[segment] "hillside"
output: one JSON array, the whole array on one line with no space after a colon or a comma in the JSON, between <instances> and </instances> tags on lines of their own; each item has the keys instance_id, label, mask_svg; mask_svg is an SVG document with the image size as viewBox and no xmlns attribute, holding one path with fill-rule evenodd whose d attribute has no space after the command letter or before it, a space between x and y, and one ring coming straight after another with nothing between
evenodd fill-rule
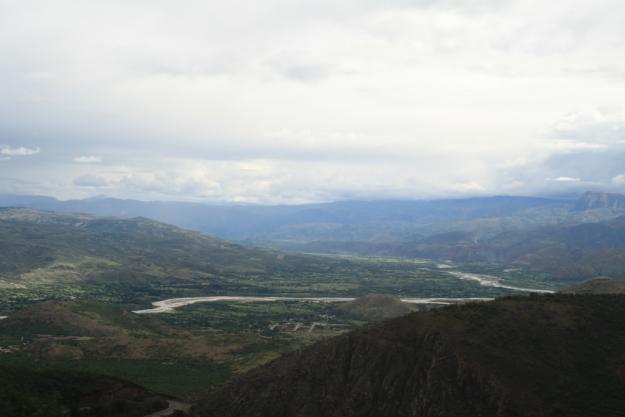
<instances>
[{"instance_id":1,"label":"hillside","mask_svg":"<svg viewBox=\"0 0 625 417\"><path fill-rule=\"evenodd\" d=\"M563 288L558 292L565 294L577 294L581 295L594 294L625 294L625 280L618 280L602 277L598 277L570 287Z\"/></svg>"},{"instance_id":2,"label":"hillside","mask_svg":"<svg viewBox=\"0 0 625 417\"><path fill-rule=\"evenodd\" d=\"M277 252L240 246L221 239L143 218L106 218L83 214L46 212L29 209L0 208L0 288L9 285L15 286L65 283L65 290L70 284L81 285L134 285L149 290L144 284L157 285L195 284L212 285L216 291L224 286L223 278L233 274L286 274L295 271L323 271L346 262L309 256L289 255Z\"/></svg>"},{"instance_id":3,"label":"hillside","mask_svg":"<svg viewBox=\"0 0 625 417\"><path fill-rule=\"evenodd\" d=\"M166 398L160 397L141 387L120 379L79 372L56 370L33 370L8 366L0 366L0 409L3 416L10 417L60 417L69 415L77 417L140 417L168 407Z\"/></svg>"},{"instance_id":4,"label":"hillside","mask_svg":"<svg viewBox=\"0 0 625 417\"><path fill-rule=\"evenodd\" d=\"M67 302L49 301L30 305L19 310L4 320L0 321L0 331L3 335L22 336L32 338L39 334L51 336L107 337L134 334L144 336L180 336L185 334L169 326L156 318L137 315L119 306L82 302Z\"/></svg>"},{"instance_id":5,"label":"hillside","mask_svg":"<svg viewBox=\"0 0 625 417\"><path fill-rule=\"evenodd\" d=\"M326 252L349 253L358 253L376 256L398 256L412 258L425 258L463 262L486 262L504 265L525 267L532 271L547 273L551 279L565 281L578 281L598 276L625 277L625 215L606 221L586 223L571 223L545 226L523 230L512 230L489 237L479 238L474 234L459 232L439 234L414 242L316 242L300 246L299 250Z\"/></svg>"},{"instance_id":6,"label":"hillside","mask_svg":"<svg viewBox=\"0 0 625 417\"><path fill-rule=\"evenodd\" d=\"M416 313L362 329L287 355L267 365L252 371L206 396L194 409L198 417L286 417L296 415L300 417L393 417L397 416L516 417L535 416L600 417L625 415L625 322L621 319L625 314L625 296L572 296L557 295L513 298Z\"/></svg>"},{"instance_id":7,"label":"hillside","mask_svg":"<svg viewBox=\"0 0 625 417\"><path fill-rule=\"evenodd\" d=\"M277 254L243 247L201 233L189 231L144 218L125 219L121 218L105 218L82 214L45 212L27 209L17 209L5 208L0 211L0 273L26 272L37 267L55 264L62 269L71 268L65 274L72 273L89 278L92 271L83 270L77 271L64 264L91 257L93 263L111 261L124 264L123 271L134 272L143 271L145 275L165 276L174 269L187 275L235 271L263 271L286 264L277 258Z\"/></svg>"},{"instance_id":8,"label":"hillside","mask_svg":"<svg viewBox=\"0 0 625 417\"><path fill-rule=\"evenodd\" d=\"M354 316L371 321L378 321L405 315L415 310L409 305L402 302L400 298L386 294L371 294L349 302L339 304L338 308L342 311Z\"/></svg>"},{"instance_id":9,"label":"hillside","mask_svg":"<svg viewBox=\"0 0 625 417\"><path fill-rule=\"evenodd\" d=\"M20 309L4 320L0 320L0 348L6 346L10 351L44 359L90 360L109 359L138 360L213 360L217 358L223 358L231 352L241 349L251 342L243 338L235 338L217 334L195 335L167 324L158 318L138 315L118 305L84 302L67 302L49 301L34 304Z\"/></svg>"}]
</instances>

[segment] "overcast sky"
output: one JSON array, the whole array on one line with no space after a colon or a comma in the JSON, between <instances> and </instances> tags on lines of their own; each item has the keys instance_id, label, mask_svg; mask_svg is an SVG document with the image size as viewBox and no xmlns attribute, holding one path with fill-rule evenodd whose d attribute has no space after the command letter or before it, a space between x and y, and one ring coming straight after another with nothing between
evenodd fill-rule
<instances>
[{"instance_id":1,"label":"overcast sky","mask_svg":"<svg viewBox=\"0 0 625 417\"><path fill-rule=\"evenodd\" d=\"M101 195L148 199L291 203L358 198L425 198L504 194L534 195L594 189L625 192L625 1L619 0L359 0L170 1L158 0L0 0L0 192L50 195L65 199Z\"/></svg>"}]
</instances>

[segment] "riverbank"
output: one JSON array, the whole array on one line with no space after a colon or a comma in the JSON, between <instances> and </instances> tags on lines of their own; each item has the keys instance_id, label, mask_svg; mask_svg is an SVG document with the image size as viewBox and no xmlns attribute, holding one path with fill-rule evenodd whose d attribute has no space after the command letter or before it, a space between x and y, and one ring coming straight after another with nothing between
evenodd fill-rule
<instances>
[{"instance_id":1,"label":"riverbank","mask_svg":"<svg viewBox=\"0 0 625 417\"><path fill-rule=\"evenodd\" d=\"M243 303L258 302L279 302L290 301L301 302L324 303L337 303L355 301L355 297L273 297L269 296L265 297L257 296L211 296L207 297L199 297L177 298L163 300L151 303L154 308L132 311L137 314L153 314L172 313L177 309L189 305L200 303L227 302L239 302ZM401 301L410 304L428 304L445 305L477 301L491 301L493 298L402 298Z\"/></svg>"}]
</instances>

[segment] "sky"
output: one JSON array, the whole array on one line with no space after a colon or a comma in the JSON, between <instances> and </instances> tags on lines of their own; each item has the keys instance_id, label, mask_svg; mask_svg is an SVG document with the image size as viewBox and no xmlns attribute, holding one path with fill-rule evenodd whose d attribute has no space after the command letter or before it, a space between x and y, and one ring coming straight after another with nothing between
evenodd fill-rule
<instances>
[{"instance_id":1,"label":"sky","mask_svg":"<svg viewBox=\"0 0 625 417\"><path fill-rule=\"evenodd\" d=\"M66 199L105 195L123 198L273 204L292 204L350 199L402 198L410 199L496 195L546 195L594 190L625 192L625 2L618 0L411 0L246 0L215 1L115 0L0 0L0 193L37 194Z\"/></svg>"}]
</instances>

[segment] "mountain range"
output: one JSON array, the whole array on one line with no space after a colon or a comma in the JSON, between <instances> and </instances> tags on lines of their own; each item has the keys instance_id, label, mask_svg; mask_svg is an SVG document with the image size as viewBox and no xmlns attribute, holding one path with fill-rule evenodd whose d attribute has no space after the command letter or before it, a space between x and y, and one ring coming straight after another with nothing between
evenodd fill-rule
<instances>
[{"instance_id":1,"label":"mountain range","mask_svg":"<svg viewBox=\"0 0 625 417\"><path fill-rule=\"evenodd\" d=\"M399 200L341 201L328 203L281 206L239 205L213 205L184 202L149 202L108 198L60 201L50 197L7 195L0 195L0 207L23 207L49 211L90 213L95 215L133 218L144 217L232 240L267 241L291 240L306 241L323 239L354 240L408 239L425 234L431 229L438 230L447 228L451 224L462 224L480 219L507 219L512 216L511 222L553 222L577 210L579 203L564 199L504 196L441 200ZM592 208L600 211L614 210L613 206ZM595 213L600 218L607 213ZM540 214L537 219L535 210L539 210Z\"/></svg>"},{"instance_id":2,"label":"mountain range","mask_svg":"<svg viewBox=\"0 0 625 417\"><path fill-rule=\"evenodd\" d=\"M86 214L61 213L19 208L0 208L0 276L5 279L12 279L19 283L37 279L51 281L58 279L65 282L79 281L190 282L203 282L213 277L236 273L277 273L281 271L290 271L297 267L326 269L336 261L311 256L287 255L278 252L241 246L206 234L183 229L145 218L124 218L102 217Z\"/></svg>"},{"instance_id":3,"label":"mountain range","mask_svg":"<svg viewBox=\"0 0 625 417\"><path fill-rule=\"evenodd\" d=\"M428 258L461 262L487 262L528 269L547 274L554 280L575 281L601 275L617 277L625 275L625 242L622 237L625 209L625 195L588 192L576 200L552 199L528 197L500 197L423 201L352 201L300 206L211 206L197 203L145 202L102 198L96 199L61 201L44 197L0 196L0 204L59 210L68 214L6 209L0 211L0 227L4 227L4 256L0 255L0 272L27 272L18 268L25 263L35 267L59 263L59 250L35 242L37 234L60 237L60 228L71 228L74 253L99 261L122 255L126 261L116 274L130 275L138 268L145 271L147 261L152 276L172 276L171 268L176 267L176 277L203 277L220 272L247 272L291 269L315 261L311 258L252 249L249 244L290 251ZM156 221L168 221L176 225L238 240L245 245L236 245L220 239L163 224ZM7 226L7 221L21 222L22 231ZM19 236L28 229L29 243ZM75 215L73 211L88 212L93 215ZM137 215L144 217L110 217Z\"/></svg>"}]
</instances>

